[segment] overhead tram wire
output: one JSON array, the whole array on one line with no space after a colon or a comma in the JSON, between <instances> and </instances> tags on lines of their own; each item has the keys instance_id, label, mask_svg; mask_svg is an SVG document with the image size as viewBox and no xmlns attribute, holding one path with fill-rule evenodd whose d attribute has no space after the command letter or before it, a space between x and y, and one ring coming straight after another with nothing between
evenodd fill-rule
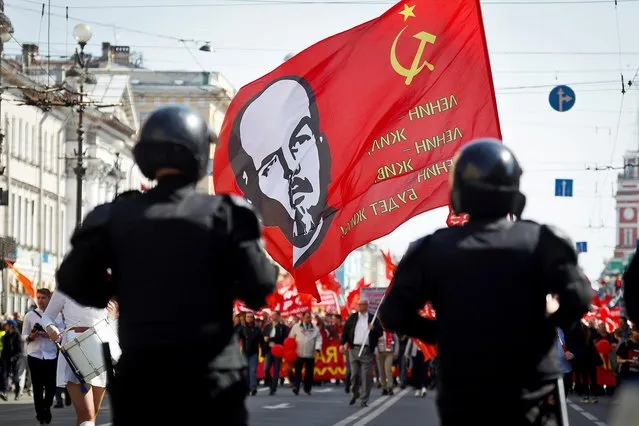
<instances>
[{"instance_id":1,"label":"overhead tram wire","mask_svg":"<svg viewBox=\"0 0 639 426\"><path fill-rule=\"evenodd\" d=\"M167 40L171 40L180 43L185 42L206 42L206 40L194 39L186 37L176 36L140 30L98 21L84 19L70 15L51 12L51 16L68 19L76 21L126 32L134 33ZM490 55L598 55L618 55L619 52L554 51L491 51ZM251 52L260 51L289 52L297 49L285 48L234 47L213 46L211 50L228 51L249 51ZM42 3L35 0L12 0L5 3L5 6L24 11L41 14L39 10L17 5L12 2L17 1L27 2L41 6ZM639 56L639 51L634 51L630 52L623 52L624 55L635 55ZM639 0L617 0L622 3L627 2L639 2ZM52 8L58 7L68 9L68 7L51 5ZM592 0L584 3L591 3L599 0ZM601 2L610 3L610 0L606 0ZM492 4L502 3L507 4L503 2L493 2ZM178 5L182 7L189 5ZM538 2L531 2L532 5ZM157 5L150 5L156 8Z\"/></svg>"},{"instance_id":2,"label":"overhead tram wire","mask_svg":"<svg viewBox=\"0 0 639 426\"><path fill-rule=\"evenodd\" d=\"M255 6L305 6L310 5L341 6L356 5L379 6L392 5L397 3L393 1L357 0L239 0L233 1L190 3L159 4L154 5L144 4L96 5L74 6L73 9L144 9L177 8L184 9L191 8L232 7ZM483 6L541 6L572 5L587 6L594 5L609 4L611 0L556 0L544 1L522 0L513 0L497 1L490 0L480 2ZM637 3L639 0L616 0L620 3ZM12 0L32 4L37 4L38 2L34 0ZM63 6L53 6L59 8Z\"/></svg>"}]
</instances>

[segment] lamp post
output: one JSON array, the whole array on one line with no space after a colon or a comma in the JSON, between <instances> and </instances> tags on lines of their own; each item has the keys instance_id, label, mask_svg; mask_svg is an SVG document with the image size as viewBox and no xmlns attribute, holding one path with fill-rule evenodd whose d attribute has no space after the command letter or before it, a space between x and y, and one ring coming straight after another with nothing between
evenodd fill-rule
<instances>
[{"instance_id":1,"label":"lamp post","mask_svg":"<svg viewBox=\"0 0 639 426\"><path fill-rule=\"evenodd\" d=\"M85 46L90 40L92 36L91 28L85 24L77 24L73 30L73 35L80 47L80 52L76 48L75 63L66 74L67 77L79 77L78 125L77 130L77 149L75 153L76 161L76 165L73 169L76 175L76 226L79 226L82 220L82 204L83 180L86 173L86 168L84 165L84 137L85 131L83 125L83 117L85 105L84 98L84 82L91 83L91 77L88 72L88 58L85 57L84 50Z\"/></svg>"}]
</instances>

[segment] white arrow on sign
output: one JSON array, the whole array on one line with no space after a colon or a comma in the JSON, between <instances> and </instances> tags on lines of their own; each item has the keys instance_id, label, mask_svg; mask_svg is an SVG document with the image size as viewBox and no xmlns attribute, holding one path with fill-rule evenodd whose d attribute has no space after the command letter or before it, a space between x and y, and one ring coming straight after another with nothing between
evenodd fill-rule
<instances>
[{"instance_id":1,"label":"white arrow on sign","mask_svg":"<svg viewBox=\"0 0 639 426\"><path fill-rule=\"evenodd\" d=\"M265 406L262 408L271 409L269 410L283 409L292 408L292 405L289 403L282 403L280 404L279 404L271 406Z\"/></svg>"}]
</instances>

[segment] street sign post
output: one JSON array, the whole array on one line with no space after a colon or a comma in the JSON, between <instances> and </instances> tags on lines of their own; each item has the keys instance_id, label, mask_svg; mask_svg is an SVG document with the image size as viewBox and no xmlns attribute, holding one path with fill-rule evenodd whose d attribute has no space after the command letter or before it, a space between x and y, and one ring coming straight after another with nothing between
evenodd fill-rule
<instances>
[{"instance_id":1,"label":"street sign post","mask_svg":"<svg viewBox=\"0 0 639 426\"><path fill-rule=\"evenodd\" d=\"M582 242L576 242L576 249L578 253L587 253L588 249L586 240Z\"/></svg>"},{"instance_id":2,"label":"street sign post","mask_svg":"<svg viewBox=\"0 0 639 426\"><path fill-rule=\"evenodd\" d=\"M555 179L555 196L560 197L573 197L573 179Z\"/></svg>"},{"instance_id":3,"label":"street sign post","mask_svg":"<svg viewBox=\"0 0 639 426\"><path fill-rule=\"evenodd\" d=\"M574 91L569 87L564 85L560 85L552 89L549 95L549 103L553 109L559 112L564 112L568 111L573 108L576 98Z\"/></svg>"}]
</instances>

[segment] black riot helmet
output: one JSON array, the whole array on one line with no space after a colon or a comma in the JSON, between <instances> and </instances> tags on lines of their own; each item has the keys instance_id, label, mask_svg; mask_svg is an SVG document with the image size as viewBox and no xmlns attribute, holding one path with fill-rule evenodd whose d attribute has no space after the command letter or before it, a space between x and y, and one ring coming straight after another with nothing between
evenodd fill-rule
<instances>
[{"instance_id":1,"label":"black riot helmet","mask_svg":"<svg viewBox=\"0 0 639 426\"><path fill-rule=\"evenodd\" d=\"M166 168L177 169L194 182L200 179L206 174L210 153L210 144L216 143L216 136L206 120L198 113L182 106L167 106L154 111L143 124L140 132L138 141L133 150L135 160L143 175L152 180L156 178L156 174L159 169Z\"/></svg>"},{"instance_id":2,"label":"black riot helmet","mask_svg":"<svg viewBox=\"0 0 639 426\"><path fill-rule=\"evenodd\" d=\"M451 204L455 214L468 213L472 219L496 219L511 214L520 217L524 209L526 200L524 195L519 191L520 178L523 172L512 151L498 140L494 139L478 139L463 147L456 158L452 175Z\"/></svg>"}]
</instances>

